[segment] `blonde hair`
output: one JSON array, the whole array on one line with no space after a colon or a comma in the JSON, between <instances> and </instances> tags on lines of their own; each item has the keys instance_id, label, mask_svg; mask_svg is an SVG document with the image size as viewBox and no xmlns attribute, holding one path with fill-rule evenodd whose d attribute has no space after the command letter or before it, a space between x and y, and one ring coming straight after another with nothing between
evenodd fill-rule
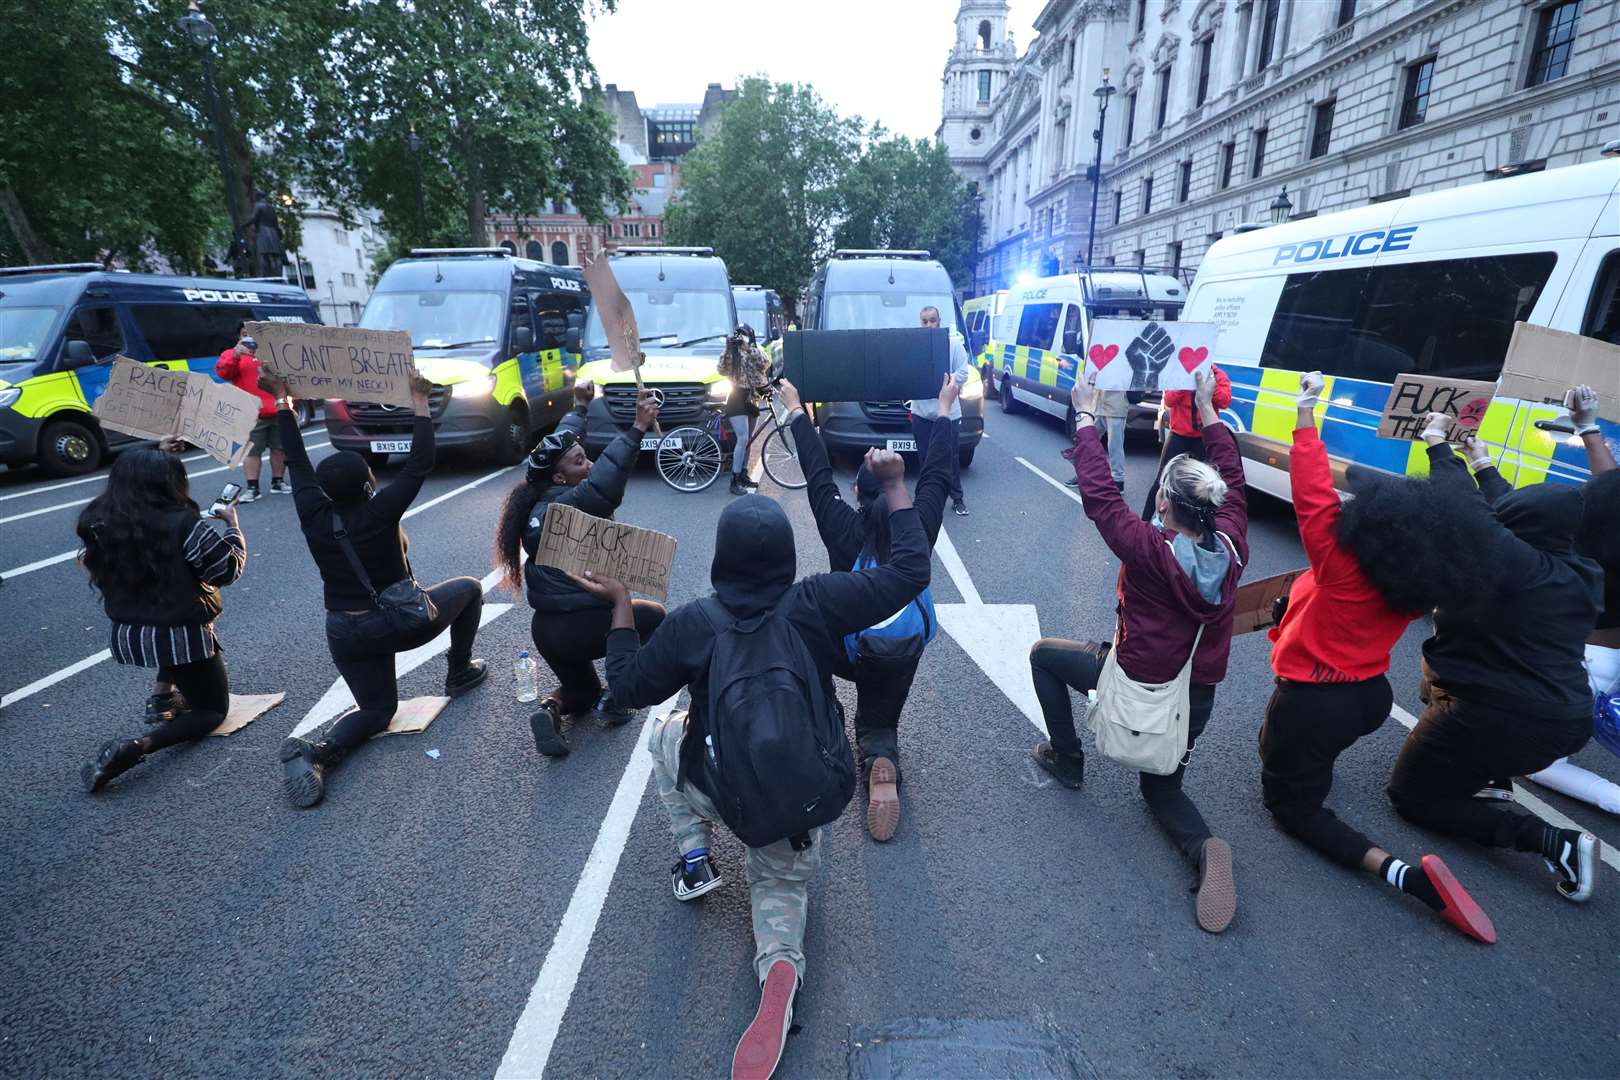
<instances>
[{"instance_id":1,"label":"blonde hair","mask_svg":"<svg viewBox=\"0 0 1620 1080\"><path fill-rule=\"evenodd\" d=\"M1166 498L1177 512L1177 519L1189 527L1199 526L1206 533L1214 530L1214 511L1223 503L1228 489L1226 483L1214 467L1186 453L1182 453L1171 459L1164 468L1160 483Z\"/></svg>"}]
</instances>

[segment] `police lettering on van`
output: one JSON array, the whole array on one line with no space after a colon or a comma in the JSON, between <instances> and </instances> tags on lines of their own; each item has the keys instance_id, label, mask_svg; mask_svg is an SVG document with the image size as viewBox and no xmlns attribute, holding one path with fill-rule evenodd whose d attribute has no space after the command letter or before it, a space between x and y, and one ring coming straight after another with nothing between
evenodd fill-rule
<instances>
[{"instance_id":1,"label":"police lettering on van","mask_svg":"<svg viewBox=\"0 0 1620 1080\"><path fill-rule=\"evenodd\" d=\"M1288 261L1299 263L1407 250L1418 230L1418 225L1389 230L1377 229L1342 237L1343 244L1335 252L1334 243L1342 238L1336 236L1325 239L1315 239L1296 244L1292 243L1280 245L1272 265Z\"/></svg>"}]
</instances>

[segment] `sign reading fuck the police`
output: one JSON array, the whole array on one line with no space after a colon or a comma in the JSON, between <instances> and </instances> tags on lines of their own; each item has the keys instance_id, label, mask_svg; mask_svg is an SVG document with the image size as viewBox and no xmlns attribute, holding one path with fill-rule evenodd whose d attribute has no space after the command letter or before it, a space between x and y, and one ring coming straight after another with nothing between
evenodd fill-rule
<instances>
[{"instance_id":1,"label":"sign reading fuck the police","mask_svg":"<svg viewBox=\"0 0 1620 1080\"><path fill-rule=\"evenodd\" d=\"M572 575L582 576L587 572L621 581L629 590L662 602L666 600L677 540L666 534L594 516L560 503L548 505L534 563L554 567Z\"/></svg>"},{"instance_id":2,"label":"sign reading fuck the police","mask_svg":"<svg viewBox=\"0 0 1620 1080\"><path fill-rule=\"evenodd\" d=\"M412 406L410 382L416 370L408 331L325 326L317 324L276 322L249 322L244 331L258 342L258 355L263 371L285 378L291 396L314 399L330 398L406 407Z\"/></svg>"},{"instance_id":3,"label":"sign reading fuck the police","mask_svg":"<svg viewBox=\"0 0 1620 1080\"><path fill-rule=\"evenodd\" d=\"M1091 322L1091 338L1085 353L1087 380L1103 390L1150 392L1177 389L1194 389L1196 373L1209 370L1214 362L1220 329L1213 323L1172 321L1164 322L1106 318Z\"/></svg>"}]
</instances>

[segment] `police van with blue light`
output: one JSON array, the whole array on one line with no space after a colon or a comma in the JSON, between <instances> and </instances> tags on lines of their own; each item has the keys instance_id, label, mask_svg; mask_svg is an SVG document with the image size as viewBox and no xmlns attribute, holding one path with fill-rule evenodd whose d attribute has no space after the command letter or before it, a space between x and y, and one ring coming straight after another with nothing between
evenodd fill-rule
<instances>
[{"instance_id":1,"label":"police van with blue light","mask_svg":"<svg viewBox=\"0 0 1620 1080\"><path fill-rule=\"evenodd\" d=\"M1300 373L1319 369L1326 377L1319 423L1342 488L1344 469L1353 463L1400 475L1423 475L1429 466L1423 443L1375 436L1394 378L1403 374L1487 381L1499 378L1516 322L1523 321L1620 345L1620 156L1598 161L1394 200L1235 235L1214 243L1199 267L1183 317L1220 326L1219 362L1231 379L1233 400L1222 416L1236 430L1248 484L1281 498L1289 498L1288 465ZM1545 482L1578 484L1588 476L1584 450L1558 427L1559 406L1496 399L1477 430L1508 480L1518 486ZM1609 440L1620 438L1620 426L1600 422Z\"/></svg>"}]
</instances>

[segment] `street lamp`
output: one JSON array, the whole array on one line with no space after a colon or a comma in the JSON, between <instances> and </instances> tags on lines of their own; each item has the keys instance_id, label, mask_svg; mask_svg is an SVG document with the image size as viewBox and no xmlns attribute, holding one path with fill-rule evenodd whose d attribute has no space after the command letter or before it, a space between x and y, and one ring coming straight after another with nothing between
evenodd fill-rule
<instances>
[{"instance_id":1,"label":"street lamp","mask_svg":"<svg viewBox=\"0 0 1620 1080\"><path fill-rule=\"evenodd\" d=\"M415 171L419 241L425 245L428 241L425 219L425 210L420 152L423 141L414 130L414 124L411 124L407 139L407 144L413 156Z\"/></svg>"},{"instance_id":2,"label":"street lamp","mask_svg":"<svg viewBox=\"0 0 1620 1080\"><path fill-rule=\"evenodd\" d=\"M1095 147L1095 155L1091 179L1093 189L1092 194L1086 264L1088 270L1093 263L1094 246L1100 181L1100 174L1105 118L1110 97L1118 91L1108 83L1109 69L1104 67L1101 84L1093 92L1099 103L1099 113L1096 127L1094 131Z\"/></svg>"},{"instance_id":3,"label":"street lamp","mask_svg":"<svg viewBox=\"0 0 1620 1080\"><path fill-rule=\"evenodd\" d=\"M232 262L241 274L247 252L241 229L236 190L224 144L218 98L213 77L211 58L212 46L218 36L216 28L201 11L196 0L191 0L187 14L178 20L178 25L200 52L205 88L208 100L216 150L232 228Z\"/></svg>"},{"instance_id":4,"label":"street lamp","mask_svg":"<svg viewBox=\"0 0 1620 1080\"><path fill-rule=\"evenodd\" d=\"M1286 193L1286 185L1284 184L1278 196L1270 205L1270 210L1273 224L1283 224L1288 218L1293 206Z\"/></svg>"},{"instance_id":5,"label":"street lamp","mask_svg":"<svg viewBox=\"0 0 1620 1080\"><path fill-rule=\"evenodd\" d=\"M332 325L337 326L342 326L341 319L339 313L339 309L335 294L335 283L333 279L329 278L328 282L329 292L333 309L334 321Z\"/></svg>"}]
</instances>

